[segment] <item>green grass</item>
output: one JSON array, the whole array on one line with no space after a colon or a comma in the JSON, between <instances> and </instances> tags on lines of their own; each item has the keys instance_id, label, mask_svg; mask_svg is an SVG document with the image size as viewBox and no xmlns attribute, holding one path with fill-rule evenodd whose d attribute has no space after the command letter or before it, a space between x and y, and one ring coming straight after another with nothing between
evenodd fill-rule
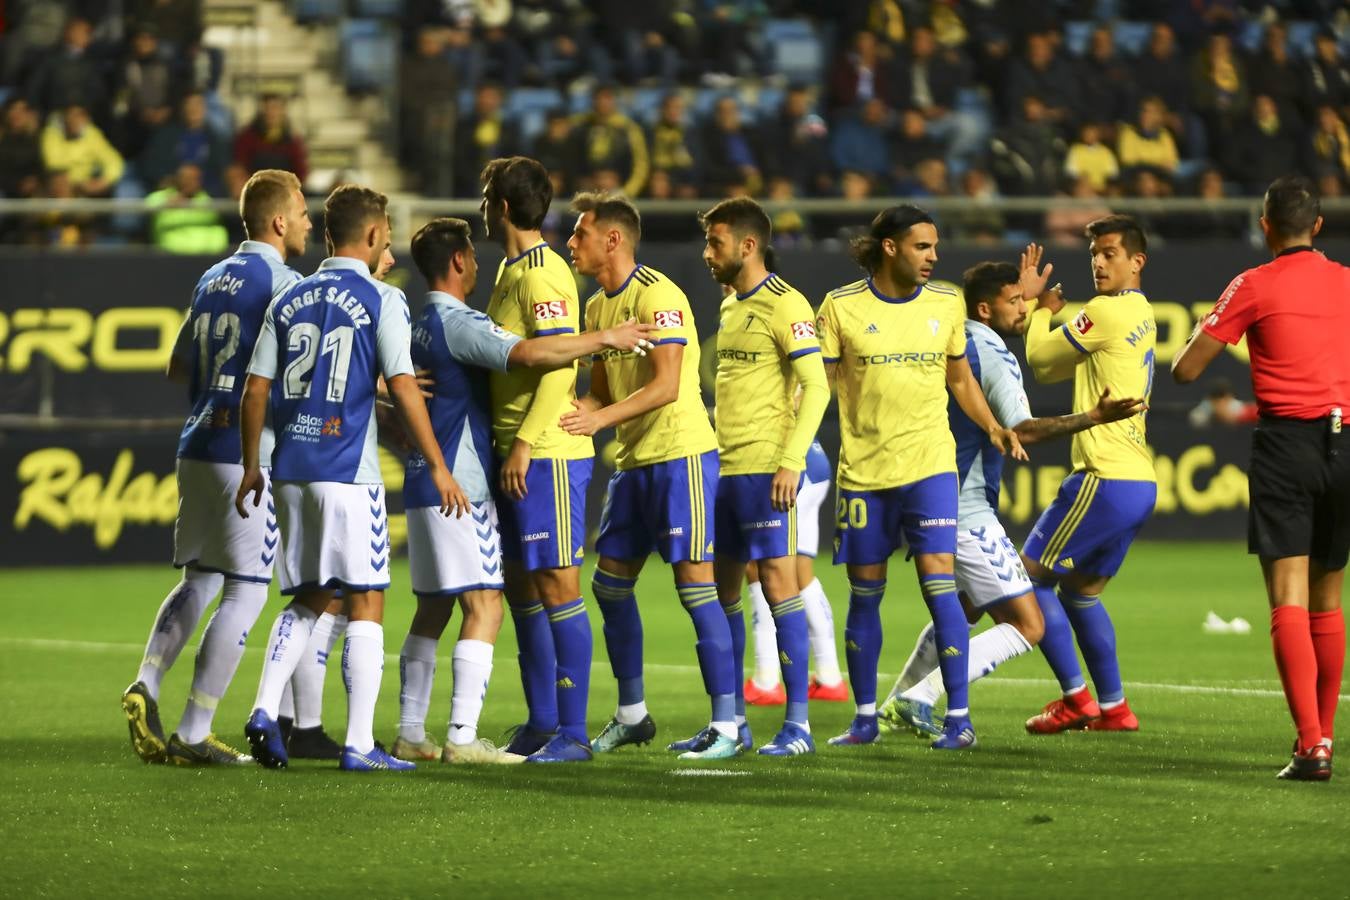
<instances>
[{"instance_id":1,"label":"green grass","mask_svg":"<svg viewBox=\"0 0 1350 900\"><path fill-rule=\"evenodd\" d=\"M653 563L639 587L647 638L649 704L659 725L658 744L567 767L424 767L408 776L344 776L328 765L298 763L289 770L183 770L141 764L130 752L117 697L133 677L151 617L176 576L166 567L9 570L0 633L0 761L3 777L0 871L9 895L268 895L581 894L892 895L918 893L1016 896L1083 894L1345 895L1350 881L1350 779L1319 785L1276 782L1293 734L1270 657L1265 608L1255 565L1235 545L1140 545L1105 601L1115 616L1127 689L1144 727L1138 735L1078 734L1032 738L1020 723L1057 693L1037 654L1013 662L972 691L980 746L965 754L936 754L906 735L852 751L823 747L851 718L850 704L813 704L813 729L823 749L815 757L781 760L748 757L717 765L744 777L684 777L663 743L698 730L708 711L694 664L691 629L663 570ZM883 615L888 632L881 670L898 672L925 614L911 572L897 561ZM217 730L238 743L262 662L262 635L280 604L275 598L256 627L234 687L218 711ZM492 736L524 716L509 624L484 712L483 733ZM593 733L612 711L615 693L598 630L590 718ZM386 626L386 650L396 654L411 611L405 575L397 571ZM166 681L161 703L167 729L176 724L192 669L187 652ZM397 718L397 664L389 664L377 716L377 735L391 742ZM1199 628L1208 609L1253 621L1249 636L1207 636ZM325 718L340 737L346 708L336 670L329 679ZM447 640L430 721L443 723L450 699ZM846 594L842 572L820 563L819 570L842 623ZM751 709L757 741L771 737L782 709Z\"/></svg>"}]
</instances>

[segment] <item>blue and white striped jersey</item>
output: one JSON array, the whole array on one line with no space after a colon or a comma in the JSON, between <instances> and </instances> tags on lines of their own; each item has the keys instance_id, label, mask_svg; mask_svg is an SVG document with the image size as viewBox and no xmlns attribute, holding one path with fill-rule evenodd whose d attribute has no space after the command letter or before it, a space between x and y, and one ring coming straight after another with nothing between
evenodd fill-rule
<instances>
[{"instance_id":1,"label":"blue and white striped jersey","mask_svg":"<svg viewBox=\"0 0 1350 900\"><path fill-rule=\"evenodd\" d=\"M441 451L454 477L469 500L476 503L490 499L490 480L495 467L491 444L491 411L488 372L506 372L511 349L523 338L497 326L488 316L472 309L448 293L429 292L427 305L412 329L412 357L417 369L430 369L436 386L427 407ZM405 472L404 501L407 508L440 506L441 502L421 453L414 451L408 458Z\"/></svg>"},{"instance_id":2,"label":"blue and white striped jersey","mask_svg":"<svg viewBox=\"0 0 1350 900\"><path fill-rule=\"evenodd\" d=\"M327 258L313 275L300 281L274 301L266 314L248 373L272 379L271 410L277 437L271 476L279 481L373 484L382 482L378 461L375 399L378 376L413 375L410 353L410 316L403 292L373 279L365 262L350 258Z\"/></svg>"},{"instance_id":3,"label":"blue and white striped jersey","mask_svg":"<svg viewBox=\"0 0 1350 900\"><path fill-rule=\"evenodd\" d=\"M996 521L1004 459L985 432L961 411L954 398L949 398L949 413L952 432L956 440L957 469L961 485L959 499L958 528L963 531ZM965 325L967 359L995 417L1004 427L1012 428L1032 417L1019 363L1000 336L992 329L978 321L966 320Z\"/></svg>"},{"instance_id":4,"label":"blue and white striped jersey","mask_svg":"<svg viewBox=\"0 0 1350 900\"><path fill-rule=\"evenodd\" d=\"M177 452L178 458L237 464L241 461L239 405L246 379L246 367L253 353L268 306L275 297L301 279L300 274L287 266L279 251L264 242L244 241L235 253L207 269L195 287L186 325L181 331L173 354L189 364L191 412L182 430ZM261 465L269 465L274 441L271 429L264 429L260 447Z\"/></svg>"}]
</instances>

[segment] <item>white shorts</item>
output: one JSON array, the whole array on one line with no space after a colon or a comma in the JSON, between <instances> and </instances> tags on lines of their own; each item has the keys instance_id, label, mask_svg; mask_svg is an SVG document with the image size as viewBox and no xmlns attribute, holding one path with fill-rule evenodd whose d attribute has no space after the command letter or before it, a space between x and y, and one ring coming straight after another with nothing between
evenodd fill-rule
<instances>
[{"instance_id":1,"label":"white shorts","mask_svg":"<svg viewBox=\"0 0 1350 900\"><path fill-rule=\"evenodd\" d=\"M266 584L270 583L279 540L277 520L268 470L263 469L265 486L260 505L249 509L249 518L242 518L235 507L235 496L244 471L241 465L179 458L177 465L179 508L174 530L174 565L218 573L237 580Z\"/></svg>"},{"instance_id":2,"label":"white shorts","mask_svg":"<svg viewBox=\"0 0 1350 900\"><path fill-rule=\"evenodd\" d=\"M817 557L819 550L820 507L828 498L830 481L813 482L803 481L797 496L797 554Z\"/></svg>"},{"instance_id":3,"label":"white shorts","mask_svg":"<svg viewBox=\"0 0 1350 900\"><path fill-rule=\"evenodd\" d=\"M1006 534L1001 523L995 522L987 526L957 531L957 548L955 560L955 577L957 589L977 608L985 608L1027 593L1033 589L1017 550Z\"/></svg>"},{"instance_id":4,"label":"white shorts","mask_svg":"<svg viewBox=\"0 0 1350 900\"><path fill-rule=\"evenodd\" d=\"M489 500L471 504L472 513L461 518L443 516L437 507L407 508L406 514L412 590L419 595L457 594L472 590L503 589L501 541L495 502Z\"/></svg>"},{"instance_id":5,"label":"white shorts","mask_svg":"<svg viewBox=\"0 0 1350 900\"><path fill-rule=\"evenodd\" d=\"M340 589L351 592L386 589L389 585L390 545L384 486L380 484L353 484L326 482L276 482L274 492L282 537L278 572L282 593L289 595L308 589Z\"/></svg>"}]
</instances>

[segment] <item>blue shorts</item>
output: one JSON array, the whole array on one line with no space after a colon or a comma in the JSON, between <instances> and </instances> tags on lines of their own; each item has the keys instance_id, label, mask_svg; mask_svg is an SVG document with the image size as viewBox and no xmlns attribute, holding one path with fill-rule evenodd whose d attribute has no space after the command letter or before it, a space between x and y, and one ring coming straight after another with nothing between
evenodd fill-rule
<instances>
[{"instance_id":1,"label":"blue shorts","mask_svg":"<svg viewBox=\"0 0 1350 900\"><path fill-rule=\"evenodd\" d=\"M526 474L526 497L518 501L498 492L496 496L503 556L507 559L522 562L528 571L581 565L584 554L586 494L593 468L593 459L566 460L539 458L532 459Z\"/></svg>"},{"instance_id":2,"label":"blue shorts","mask_svg":"<svg viewBox=\"0 0 1350 900\"><path fill-rule=\"evenodd\" d=\"M794 555L797 551L797 504L786 512L774 510L771 500L771 485L774 475L757 473L722 476L719 484L715 509L716 528L719 536L718 555L739 559L746 562ZM804 473L799 485L805 483Z\"/></svg>"},{"instance_id":3,"label":"blue shorts","mask_svg":"<svg viewBox=\"0 0 1350 900\"><path fill-rule=\"evenodd\" d=\"M941 473L904 486L872 491L839 488L837 494L834 563L864 565L885 562L903 543L909 546L911 555L930 553L955 553L958 506L958 481L956 473Z\"/></svg>"},{"instance_id":4,"label":"blue shorts","mask_svg":"<svg viewBox=\"0 0 1350 900\"><path fill-rule=\"evenodd\" d=\"M1054 501L1041 515L1024 545L1023 552L1026 557L1061 575L1076 571L1099 576L1114 576L1118 571L1135 536L1152 513L1156 500L1156 484L1144 481L1103 479L1089 472L1075 472L1065 479Z\"/></svg>"},{"instance_id":5,"label":"blue shorts","mask_svg":"<svg viewBox=\"0 0 1350 900\"><path fill-rule=\"evenodd\" d=\"M711 513L718 487L718 455L714 449L697 456L689 456L615 472L608 484L596 550L602 556L622 560L644 559L655 549L667 563L684 561L701 562L712 558L714 547L714 527Z\"/></svg>"}]
</instances>

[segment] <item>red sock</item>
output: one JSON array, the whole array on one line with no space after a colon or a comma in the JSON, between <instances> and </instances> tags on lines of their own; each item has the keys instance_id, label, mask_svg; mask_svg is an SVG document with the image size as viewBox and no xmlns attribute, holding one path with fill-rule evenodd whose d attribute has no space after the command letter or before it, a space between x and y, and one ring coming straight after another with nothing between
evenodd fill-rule
<instances>
[{"instance_id":1,"label":"red sock","mask_svg":"<svg viewBox=\"0 0 1350 900\"><path fill-rule=\"evenodd\" d=\"M1310 748L1320 742L1322 734L1318 708L1318 675L1317 660L1310 631L1308 610L1298 606L1277 606L1271 612L1271 631L1275 657L1284 691L1298 734L1300 748Z\"/></svg>"},{"instance_id":2,"label":"red sock","mask_svg":"<svg viewBox=\"0 0 1350 900\"><path fill-rule=\"evenodd\" d=\"M1341 684L1346 650L1345 622L1341 609L1310 614L1310 630L1318 668L1317 685L1319 713L1323 737L1330 740L1333 736L1333 726Z\"/></svg>"}]
</instances>

